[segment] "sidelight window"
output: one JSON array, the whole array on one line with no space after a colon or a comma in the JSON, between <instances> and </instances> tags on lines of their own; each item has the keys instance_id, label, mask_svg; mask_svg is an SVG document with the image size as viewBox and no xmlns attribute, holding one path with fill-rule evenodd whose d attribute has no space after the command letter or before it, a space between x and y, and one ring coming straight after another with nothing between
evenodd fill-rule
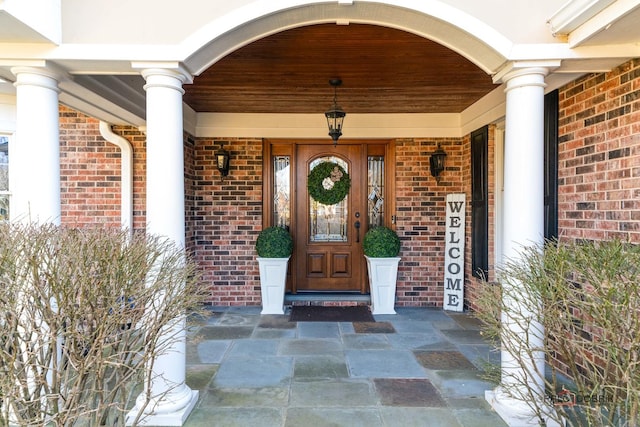
<instances>
[{"instance_id":1,"label":"sidelight window","mask_svg":"<svg viewBox=\"0 0 640 427\"><path fill-rule=\"evenodd\" d=\"M368 210L368 220L369 228L384 225L384 156L368 156L368 187L367 200Z\"/></svg>"},{"instance_id":2,"label":"sidelight window","mask_svg":"<svg viewBox=\"0 0 640 427\"><path fill-rule=\"evenodd\" d=\"M274 174L273 185L274 185L273 192L274 201L273 202L273 217L275 225L289 229L291 222L291 190L290 181L291 173L290 156L273 156L273 170Z\"/></svg>"}]
</instances>

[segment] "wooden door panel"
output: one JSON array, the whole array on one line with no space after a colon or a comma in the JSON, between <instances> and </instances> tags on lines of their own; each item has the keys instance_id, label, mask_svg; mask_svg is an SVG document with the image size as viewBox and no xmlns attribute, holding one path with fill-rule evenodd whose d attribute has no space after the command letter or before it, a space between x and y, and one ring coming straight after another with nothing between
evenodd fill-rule
<instances>
[{"instance_id":1,"label":"wooden door panel","mask_svg":"<svg viewBox=\"0 0 640 427\"><path fill-rule=\"evenodd\" d=\"M332 260L331 264L332 268L331 275L333 277L350 277L351 268L350 270L351 261L349 253L337 253L333 252L332 255Z\"/></svg>"},{"instance_id":2,"label":"wooden door panel","mask_svg":"<svg viewBox=\"0 0 640 427\"><path fill-rule=\"evenodd\" d=\"M296 269L295 292L314 291L364 291L364 261L360 239L357 239L356 221L361 220L366 213L365 197L366 187L366 163L362 158L362 145L339 145L335 147L327 145L298 145L296 160L296 194L295 199L296 213L296 240L295 249ZM352 183L339 217L330 220L340 220L340 239L336 240L329 233L326 240L318 238L319 234L312 235L312 230L319 220L316 214L314 223L311 213L310 199L306 185L308 175L313 161L319 158L333 158L343 160ZM328 207L323 210L330 213L332 208Z\"/></svg>"},{"instance_id":3,"label":"wooden door panel","mask_svg":"<svg viewBox=\"0 0 640 427\"><path fill-rule=\"evenodd\" d=\"M326 264L327 266L326 257L326 253L311 253L307 252L307 266L306 268L308 277L327 277L326 271L327 271Z\"/></svg>"}]
</instances>

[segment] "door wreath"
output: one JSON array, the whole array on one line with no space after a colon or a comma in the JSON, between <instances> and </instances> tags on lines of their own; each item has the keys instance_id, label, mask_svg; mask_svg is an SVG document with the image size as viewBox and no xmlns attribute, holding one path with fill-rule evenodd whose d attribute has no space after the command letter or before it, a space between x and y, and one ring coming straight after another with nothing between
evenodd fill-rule
<instances>
[{"instance_id":1,"label":"door wreath","mask_svg":"<svg viewBox=\"0 0 640 427\"><path fill-rule=\"evenodd\" d=\"M325 205L333 205L338 203L343 200L348 193L350 188L350 178L347 172L337 163L325 161L319 164L311 170L308 176L307 188L310 196L315 200Z\"/></svg>"}]
</instances>

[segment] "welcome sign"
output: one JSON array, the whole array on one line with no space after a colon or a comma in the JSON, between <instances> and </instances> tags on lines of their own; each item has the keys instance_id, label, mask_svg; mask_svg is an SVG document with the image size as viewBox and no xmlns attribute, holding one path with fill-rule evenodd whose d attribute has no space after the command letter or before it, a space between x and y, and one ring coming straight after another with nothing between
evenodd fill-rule
<instances>
[{"instance_id":1,"label":"welcome sign","mask_svg":"<svg viewBox=\"0 0 640 427\"><path fill-rule=\"evenodd\" d=\"M459 194L448 194L446 200L445 264L444 285L444 296L443 309L447 310L461 312L463 311L464 286L464 262L465 208L466 198L464 193Z\"/></svg>"}]
</instances>

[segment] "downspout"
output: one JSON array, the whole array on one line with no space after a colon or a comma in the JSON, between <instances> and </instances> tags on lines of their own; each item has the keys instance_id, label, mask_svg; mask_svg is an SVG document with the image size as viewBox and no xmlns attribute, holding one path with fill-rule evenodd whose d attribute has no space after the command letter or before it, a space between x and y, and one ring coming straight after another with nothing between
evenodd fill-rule
<instances>
[{"instance_id":1,"label":"downspout","mask_svg":"<svg viewBox=\"0 0 640 427\"><path fill-rule=\"evenodd\" d=\"M121 225L124 229L128 230L130 234L133 232L133 148L129 141L121 136L114 133L109 123L101 121L99 127L101 136L107 141L119 147L121 151Z\"/></svg>"}]
</instances>

